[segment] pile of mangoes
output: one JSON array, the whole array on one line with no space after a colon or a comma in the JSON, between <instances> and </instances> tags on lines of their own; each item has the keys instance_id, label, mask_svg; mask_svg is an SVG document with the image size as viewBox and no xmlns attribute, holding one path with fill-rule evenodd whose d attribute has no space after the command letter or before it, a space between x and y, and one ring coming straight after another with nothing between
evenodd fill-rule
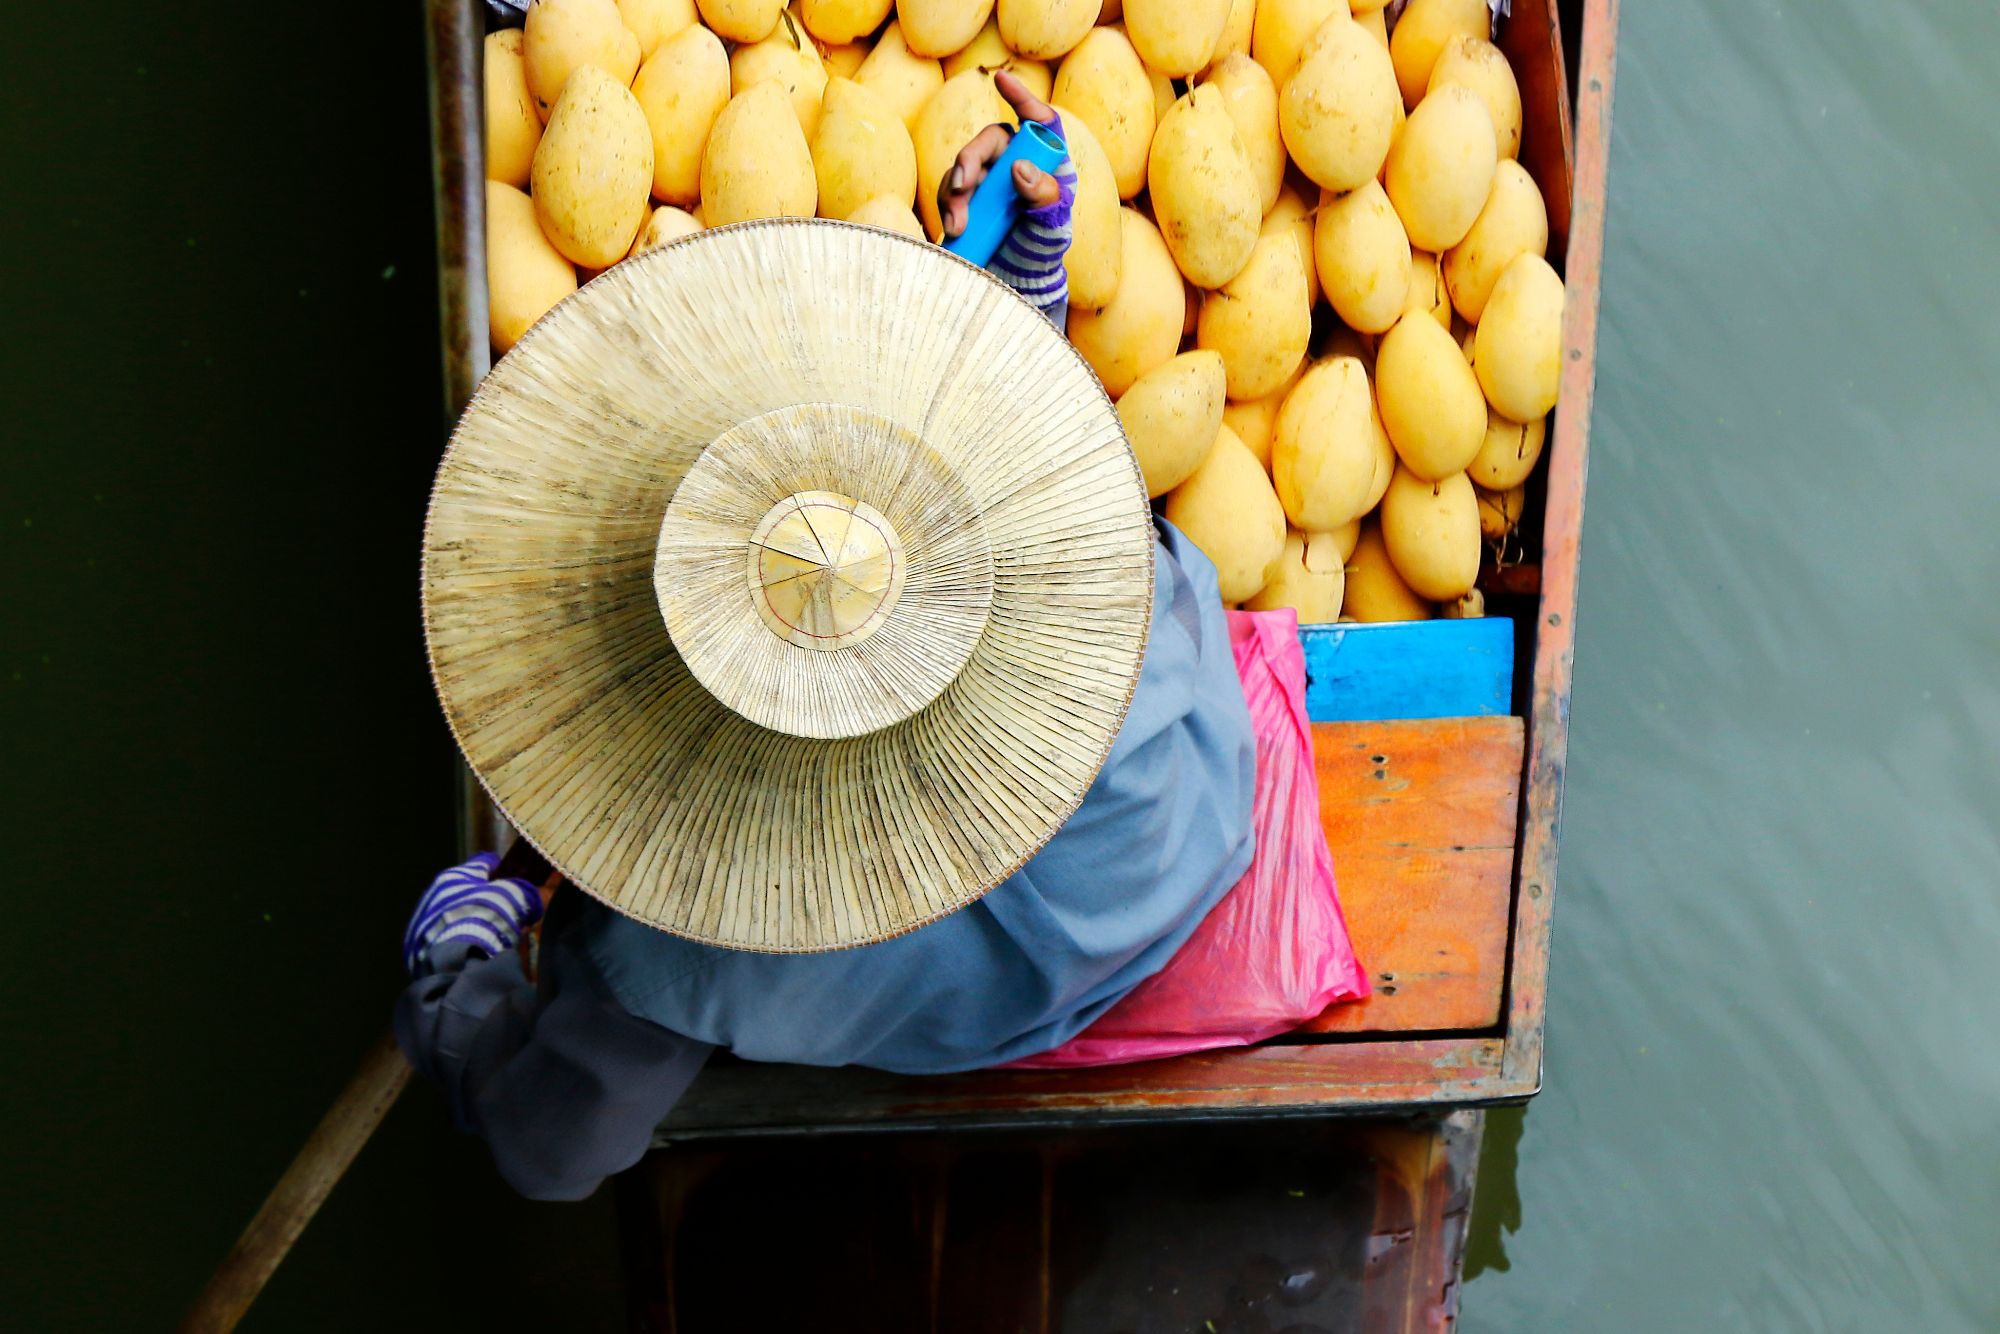
<instances>
[{"instance_id":1,"label":"pile of mangoes","mask_svg":"<svg viewBox=\"0 0 2000 1334\"><path fill-rule=\"evenodd\" d=\"M1153 497L1217 565L1224 600L1253 608L1295 607L1304 623L1481 614L1480 561L1516 527L1558 387L1564 286L1546 259L1548 214L1538 186L1518 161L1523 107L1513 71L1491 39L1488 0L1145 0L791 0L534 0L523 28L490 34L485 47L488 263L492 345L501 353L565 294L613 263L706 226L779 215L836 217L937 239L936 189L960 148L987 124L1014 120L992 77L1007 68L1060 112L1079 178L1070 269L1069 335L1116 401Z\"/></svg>"}]
</instances>

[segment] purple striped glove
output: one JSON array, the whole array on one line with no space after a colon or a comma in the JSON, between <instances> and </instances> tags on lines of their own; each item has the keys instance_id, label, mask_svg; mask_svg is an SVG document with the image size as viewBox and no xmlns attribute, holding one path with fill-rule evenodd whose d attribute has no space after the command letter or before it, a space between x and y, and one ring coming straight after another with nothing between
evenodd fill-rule
<instances>
[{"instance_id":1,"label":"purple striped glove","mask_svg":"<svg viewBox=\"0 0 2000 1334\"><path fill-rule=\"evenodd\" d=\"M1068 291L1064 260L1072 238L1072 211L1078 178L1073 162L1066 158L1054 174L1061 195L1055 203L1023 211L987 269L1047 315L1067 301ZM1044 122L1061 138L1063 130L1060 117L1052 109Z\"/></svg>"},{"instance_id":2,"label":"purple striped glove","mask_svg":"<svg viewBox=\"0 0 2000 1334\"><path fill-rule=\"evenodd\" d=\"M432 954L451 944L462 944L495 958L515 948L526 928L541 919L544 905L536 888L523 879L489 879L499 860L495 853L484 852L436 876L420 899L408 924L403 943L404 964L413 978L429 975L433 970Z\"/></svg>"}]
</instances>

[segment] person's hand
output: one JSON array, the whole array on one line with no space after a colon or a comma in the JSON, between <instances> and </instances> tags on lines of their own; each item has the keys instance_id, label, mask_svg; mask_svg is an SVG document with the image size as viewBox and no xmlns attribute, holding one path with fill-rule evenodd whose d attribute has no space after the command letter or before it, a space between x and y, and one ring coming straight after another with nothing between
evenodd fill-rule
<instances>
[{"instance_id":1,"label":"person's hand","mask_svg":"<svg viewBox=\"0 0 2000 1334\"><path fill-rule=\"evenodd\" d=\"M963 148L941 181L938 196L939 213L946 241L961 235L967 225L969 200L995 159L1006 149L1014 130L998 122L983 129ZM1012 168L1013 183L1025 209L1045 208L1059 202L1062 192L1057 178L1025 161L1017 161ZM1058 120L1054 109L1033 94L1021 79L1004 69L995 74L995 86L1020 119L1052 126Z\"/></svg>"},{"instance_id":2,"label":"person's hand","mask_svg":"<svg viewBox=\"0 0 2000 1334\"><path fill-rule=\"evenodd\" d=\"M405 966L414 978L430 972L432 951L449 943L464 943L494 958L514 948L525 930L541 918L544 904L536 888L523 879L489 879L499 860L495 853L485 852L436 876L419 900L402 940Z\"/></svg>"}]
</instances>

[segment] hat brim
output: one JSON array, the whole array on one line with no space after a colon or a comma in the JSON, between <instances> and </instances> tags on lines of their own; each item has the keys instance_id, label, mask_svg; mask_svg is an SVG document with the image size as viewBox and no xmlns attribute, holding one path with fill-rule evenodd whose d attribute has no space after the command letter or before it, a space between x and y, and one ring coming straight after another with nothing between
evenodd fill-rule
<instances>
[{"instance_id":1,"label":"hat brim","mask_svg":"<svg viewBox=\"0 0 2000 1334\"><path fill-rule=\"evenodd\" d=\"M542 319L484 380L454 432L435 483L424 537L424 617L431 670L452 731L475 773L516 828L574 883L623 913L696 941L756 951L821 951L885 940L964 907L1021 866L1075 810L1111 750L1137 680L1151 619L1153 530L1144 482L1113 407L1088 365L1044 318L991 276L931 245L882 230L811 220L770 220L702 232L615 266ZM957 677L916 714L863 735L821 741L761 727L728 708L692 674L664 623L654 584L656 545L679 483L709 443L750 417L813 402L865 409L916 435L948 462L969 495L991 557L988 620Z\"/></svg>"}]
</instances>

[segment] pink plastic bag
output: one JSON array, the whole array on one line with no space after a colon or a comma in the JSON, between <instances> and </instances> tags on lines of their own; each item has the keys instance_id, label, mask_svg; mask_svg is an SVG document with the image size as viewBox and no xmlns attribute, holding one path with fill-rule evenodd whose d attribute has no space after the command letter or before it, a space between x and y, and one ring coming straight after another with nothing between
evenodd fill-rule
<instances>
[{"instance_id":1,"label":"pink plastic bag","mask_svg":"<svg viewBox=\"0 0 2000 1334\"><path fill-rule=\"evenodd\" d=\"M1338 899L1332 863L1319 814L1319 796L1304 698L1305 670L1294 612L1228 612L1232 646L1256 738L1257 760L1254 795L1254 856L1251 866L1161 971L1138 986L1083 1032L1056 1049L1012 1063L1016 1067L1040 1068L1118 1064L1256 1042L1296 1027L1335 1003L1368 997L1370 986L1354 955Z\"/></svg>"}]
</instances>

